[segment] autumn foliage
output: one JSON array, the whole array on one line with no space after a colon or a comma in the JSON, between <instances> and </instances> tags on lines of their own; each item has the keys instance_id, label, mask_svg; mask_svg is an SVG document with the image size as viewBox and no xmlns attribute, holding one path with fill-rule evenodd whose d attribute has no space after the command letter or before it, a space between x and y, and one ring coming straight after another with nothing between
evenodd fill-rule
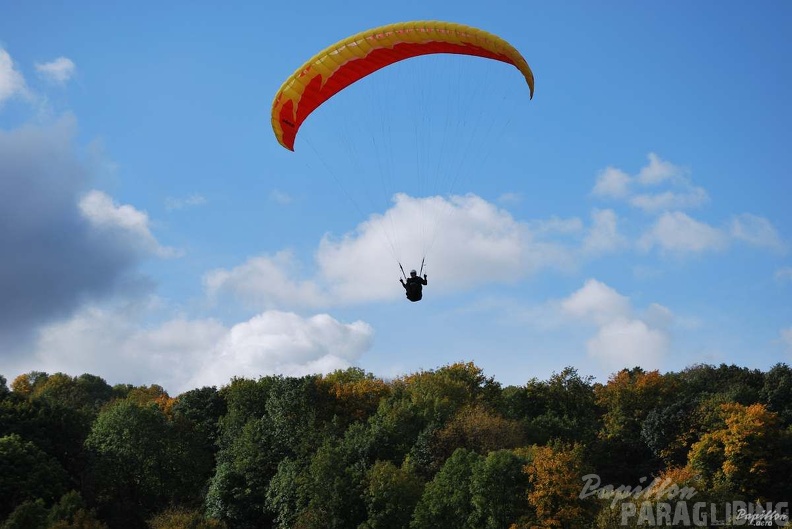
<instances>
[{"instance_id":1,"label":"autumn foliage","mask_svg":"<svg viewBox=\"0 0 792 529\"><path fill-rule=\"evenodd\" d=\"M601 384L569 367L545 380L531 379L523 385L504 387L472 363L457 363L386 380L357 368L306 377L267 376L256 379L235 378L222 388L202 387L172 396L161 386L110 385L97 376L34 372L18 376L9 387L0 375L0 529L270 529L525 529L610 528L620 525L618 506L631 503L634 510L652 508L659 499L626 497L615 501L601 491L658 481L688 488L707 501L780 502L792 496L792 369L782 363L765 372L732 366L693 366L677 374L626 368ZM583 496L584 476L596 476L604 489Z\"/></svg>"}]
</instances>

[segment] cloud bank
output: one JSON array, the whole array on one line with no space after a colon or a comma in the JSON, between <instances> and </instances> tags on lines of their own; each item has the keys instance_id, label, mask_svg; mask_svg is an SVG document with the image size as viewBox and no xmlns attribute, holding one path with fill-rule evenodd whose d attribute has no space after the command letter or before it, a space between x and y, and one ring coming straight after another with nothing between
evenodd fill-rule
<instances>
[{"instance_id":1,"label":"cloud bank","mask_svg":"<svg viewBox=\"0 0 792 529\"><path fill-rule=\"evenodd\" d=\"M268 311L256 315L246 321L227 326L214 319L198 319L176 318L154 326L146 325L142 322L152 307L128 305L109 309L87 306L67 320L45 326L30 356L6 367L21 373L36 369L52 372L82 373L89 372L103 377L112 383L159 384L171 392L177 393L206 385L220 386L229 383L234 376L253 378L274 374L293 376L329 372L350 367L370 348L373 338L373 329L366 322L343 323L326 314L303 317L290 312Z\"/></svg>"},{"instance_id":2,"label":"cloud bank","mask_svg":"<svg viewBox=\"0 0 792 529\"><path fill-rule=\"evenodd\" d=\"M118 205L107 195L98 191L87 191L92 176L89 164L78 156L74 143L76 128L75 120L68 116L48 125L26 126L10 131L0 131L0 250L3 256L0 262L0 345L7 349L9 344L33 331L37 326L54 318L67 316L87 300L110 295L123 284L136 279L136 267L144 258L169 254L170 250L159 245L150 230L147 216L130 205Z\"/></svg>"},{"instance_id":3,"label":"cloud bank","mask_svg":"<svg viewBox=\"0 0 792 529\"><path fill-rule=\"evenodd\" d=\"M650 216L651 220L638 223L642 232L631 242L621 237L620 244L632 245L641 252L656 251L677 256L725 251L735 244L742 244L779 253L788 251L788 245L770 221L763 217L748 213L736 214L727 222L719 227L694 218L683 211L701 207L709 202L709 196L705 189L693 184L689 170L661 159L656 153L648 153L648 163L633 176L616 167L607 167L598 174L591 195L596 198L624 203ZM614 235L610 241L617 241ZM600 222L607 223L604 217Z\"/></svg>"},{"instance_id":4,"label":"cloud bank","mask_svg":"<svg viewBox=\"0 0 792 529\"><path fill-rule=\"evenodd\" d=\"M673 315L669 309L658 304L653 304L641 315L636 315L628 298L600 281L588 279L582 288L560 302L561 312L576 321L592 323L596 328L596 334L586 341L587 354L608 370L618 370L626 367L639 366L649 369L658 369L670 350L671 339L668 327L673 320Z\"/></svg>"},{"instance_id":5,"label":"cloud bank","mask_svg":"<svg viewBox=\"0 0 792 529\"><path fill-rule=\"evenodd\" d=\"M340 237L325 236L318 245L312 267L304 267L289 250L251 258L235 268L211 270L204 278L205 288L211 297L231 296L258 308L301 307L317 308L396 299L402 297L396 281L400 275L398 261L408 270L419 269L423 255L428 255L425 270L429 275L433 293L464 290L491 283L513 283L545 269L573 271L582 261L621 249L627 244L618 229L618 217L610 210L595 210L589 228L578 218L526 222L518 221L506 211L475 195L418 198L397 194L392 207L382 215L373 215L349 233ZM432 270L442 270L442 274L432 275Z\"/></svg>"}]
</instances>

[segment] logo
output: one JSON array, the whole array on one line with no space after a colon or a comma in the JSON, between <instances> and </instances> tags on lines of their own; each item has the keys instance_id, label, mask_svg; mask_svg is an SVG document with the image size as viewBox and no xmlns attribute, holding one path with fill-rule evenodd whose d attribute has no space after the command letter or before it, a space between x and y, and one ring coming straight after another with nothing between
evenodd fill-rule
<instances>
[{"instance_id":1,"label":"logo","mask_svg":"<svg viewBox=\"0 0 792 529\"><path fill-rule=\"evenodd\" d=\"M694 487L680 486L669 479L661 480L656 478L645 487L646 477L641 478L638 486L623 485L616 487L609 485L601 486L601 478L595 474L589 474L582 477L584 485L578 498L583 499L594 496L601 500L610 500L610 508L620 510L619 518L621 526L634 525L652 527L785 527L789 525L789 507L787 502L762 504L737 501L718 503L691 500L697 493Z\"/></svg>"}]
</instances>

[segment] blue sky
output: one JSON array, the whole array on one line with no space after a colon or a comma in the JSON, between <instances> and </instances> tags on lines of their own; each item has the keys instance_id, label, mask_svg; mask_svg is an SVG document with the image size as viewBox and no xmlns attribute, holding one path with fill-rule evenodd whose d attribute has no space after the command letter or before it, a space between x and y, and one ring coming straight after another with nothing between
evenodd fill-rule
<instances>
[{"instance_id":1,"label":"blue sky","mask_svg":"<svg viewBox=\"0 0 792 529\"><path fill-rule=\"evenodd\" d=\"M99 374L112 383L160 384L174 394L204 384L223 386L232 377L321 372L356 365L386 378L462 360L475 362L503 384L519 384L572 366L603 381L622 366L676 371L695 363L729 363L765 369L792 356L792 178L789 167L792 6L787 2L403 2L391 3L240 3L224 6L201 2L135 3L84 2L77 8L54 2L0 2L0 365L8 380L28 370ZM282 81L315 52L348 35L386 23L430 18L469 24L500 35L522 52L537 78L532 102L519 72L507 65L475 58L443 57L417 59L380 71L328 102L301 129L294 154L279 146L270 127L270 104ZM395 257L416 269L426 248L428 281L423 302L405 301Z\"/></svg>"}]
</instances>

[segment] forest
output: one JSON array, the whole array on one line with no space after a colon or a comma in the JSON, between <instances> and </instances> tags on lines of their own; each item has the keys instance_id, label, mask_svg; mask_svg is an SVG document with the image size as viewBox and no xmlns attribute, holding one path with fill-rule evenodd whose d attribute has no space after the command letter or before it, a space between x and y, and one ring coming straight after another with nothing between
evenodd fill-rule
<instances>
[{"instance_id":1,"label":"forest","mask_svg":"<svg viewBox=\"0 0 792 529\"><path fill-rule=\"evenodd\" d=\"M303 377L264 376L258 379L236 378L221 388L203 386L172 397L160 386L110 385L98 376L35 372L20 375L10 383L0 375L0 529L429 529L612 528L616 527L784 525L792 495L792 368L782 363L764 371L729 365L696 365L679 372L662 373L634 368L615 373L603 384L568 367L546 380L531 379L521 386L502 386L473 363L459 363L385 380L357 368Z\"/></svg>"}]
</instances>

